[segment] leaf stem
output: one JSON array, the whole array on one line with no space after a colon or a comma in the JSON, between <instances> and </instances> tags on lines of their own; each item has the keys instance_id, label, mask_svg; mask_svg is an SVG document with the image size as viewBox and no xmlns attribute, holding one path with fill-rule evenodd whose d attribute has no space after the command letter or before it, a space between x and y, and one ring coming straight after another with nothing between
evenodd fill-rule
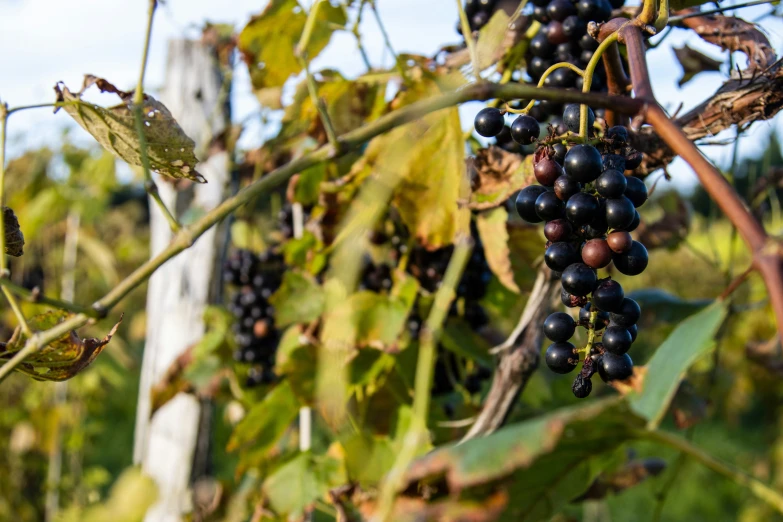
<instances>
[{"instance_id":1,"label":"leaf stem","mask_svg":"<svg viewBox=\"0 0 783 522\"><path fill-rule=\"evenodd\" d=\"M580 76L584 78L585 71L570 63L566 62L561 62L552 65L542 74L537 84L539 88L543 87L544 83L548 76L558 69L563 68L567 68L573 71ZM527 114L533 107L535 105L536 99L532 99L523 109L516 110L506 106L505 110L510 113L515 114Z\"/></svg>"},{"instance_id":2,"label":"leaf stem","mask_svg":"<svg viewBox=\"0 0 783 522\"><path fill-rule=\"evenodd\" d=\"M145 179L145 188L147 192L159 208L168 222L173 233L179 232L181 226L162 200L152 176L147 150L147 144L142 109L144 101L144 80L148 58L154 14L157 6L157 0L149 0L149 4L141 66L138 80L133 99L133 109L136 129L139 141L139 152Z\"/></svg>"},{"instance_id":3,"label":"leaf stem","mask_svg":"<svg viewBox=\"0 0 783 522\"><path fill-rule=\"evenodd\" d=\"M460 26L468 49L475 76L478 82L482 79L480 75L481 71L477 49L470 27L470 24L466 13L462 4L462 0L456 0L460 22Z\"/></svg>"},{"instance_id":4,"label":"leaf stem","mask_svg":"<svg viewBox=\"0 0 783 522\"><path fill-rule=\"evenodd\" d=\"M596 69L605 51L617 41L619 33L615 32L608 36L599 46L593 54L585 69L583 77L583 87L582 91L589 94L592 84L592 80ZM580 106L580 136L586 140L588 136L588 126L589 122L588 113L588 107L585 103Z\"/></svg>"},{"instance_id":5,"label":"leaf stem","mask_svg":"<svg viewBox=\"0 0 783 522\"><path fill-rule=\"evenodd\" d=\"M757 479L717 459L685 439L667 432L656 430L638 431L637 436L663 444L682 452L715 472L728 478L734 482L747 488L758 498L762 500L777 511L783 514L783 495L763 483Z\"/></svg>"},{"instance_id":6,"label":"leaf stem","mask_svg":"<svg viewBox=\"0 0 783 522\"><path fill-rule=\"evenodd\" d=\"M6 286L2 284L2 289L3 293L8 301L10 306L20 325L24 334L29 337L33 334L28 323L17 301Z\"/></svg>"},{"instance_id":7,"label":"leaf stem","mask_svg":"<svg viewBox=\"0 0 783 522\"><path fill-rule=\"evenodd\" d=\"M422 330L416 369L412 418L393 467L386 476L380 491L378 513L374 520L384 522L390 520L397 494L404 482L406 471L427 438L427 419L429 414L430 398L436 354L436 344L451 304L455 296L455 289L461 278L472 248L470 238L464 238L457 242L442 283L436 294L433 306Z\"/></svg>"}]
</instances>

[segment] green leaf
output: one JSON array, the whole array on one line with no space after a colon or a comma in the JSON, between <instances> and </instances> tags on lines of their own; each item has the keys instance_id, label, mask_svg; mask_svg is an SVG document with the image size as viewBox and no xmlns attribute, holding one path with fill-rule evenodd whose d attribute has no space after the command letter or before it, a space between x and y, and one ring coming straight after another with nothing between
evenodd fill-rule
<instances>
[{"instance_id":1,"label":"green leaf","mask_svg":"<svg viewBox=\"0 0 783 522\"><path fill-rule=\"evenodd\" d=\"M468 169L471 174L471 192L468 203L469 208L476 210L483 210L503 205L511 197L513 193L529 185L534 182L533 169L533 154L523 159L519 155L508 152L496 146L491 146L478 151L475 157L468 160Z\"/></svg>"},{"instance_id":2,"label":"green leaf","mask_svg":"<svg viewBox=\"0 0 783 522\"><path fill-rule=\"evenodd\" d=\"M300 405L288 381L283 381L265 396L263 400L253 405L247 414L236 427L228 444L228 451L232 451L252 444L255 451L263 451L272 447L280 438L298 415Z\"/></svg>"},{"instance_id":3,"label":"green leaf","mask_svg":"<svg viewBox=\"0 0 783 522\"><path fill-rule=\"evenodd\" d=\"M718 301L697 314L680 323L659 348L647 365L641 392L633 392L630 396L630 404L633 411L647 420L649 429L657 427L665 414L683 376L689 367L700 357L713 348L714 344L713 338L727 314L728 304L723 301Z\"/></svg>"},{"instance_id":4,"label":"green leaf","mask_svg":"<svg viewBox=\"0 0 783 522\"><path fill-rule=\"evenodd\" d=\"M262 487L272 509L279 515L288 515L292 518L297 518L310 509L313 503L320 498L326 498L330 489L345 483L345 475L337 460L326 456L316 457L309 453L302 453L278 469L266 479Z\"/></svg>"},{"instance_id":5,"label":"green leaf","mask_svg":"<svg viewBox=\"0 0 783 522\"><path fill-rule=\"evenodd\" d=\"M354 339L355 346L369 346L382 350L394 344L404 329L410 308L402 299L368 291L362 291L352 295L341 305L330 313L324 325L323 338ZM336 335L335 329L342 332Z\"/></svg>"},{"instance_id":6,"label":"green leaf","mask_svg":"<svg viewBox=\"0 0 783 522\"><path fill-rule=\"evenodd\" d=\"M133 93L121 91L105 79L87 75L81 91L73 93L61 83L55 86L58 101L67 103L63 108L77 123L95 138L102 147L117 157L134 166L142 166L139 141L132 104ZM142 109L145 124L144 133L147 144L147 152L150 168L157 173L177 179L186 178L199 183L206 183L206 179L194 169L198 161L194 153L195 143L185 133L164 105L145 93ZM95 84L103 92L117 94L123 103L107 109L81 100L84 90Z\"/></svg>"},{"instance_id":7,"label":"green leaf","mask_svg":"<svg viewBox=\"0 0 783 522\"><path fill-rule=\"evenodd\" d=\"M308 14L301 8L296 0L272 0L261 15L254 17L241 32L238 38L238 47L248 67L254 89L263 91L272 99L279 98L280 88L291 76L301 72L302 68L294 53L302 35ZM328 2L323 2L320 7L316 17L316 22L306 52L307 59L312 60L326 47L334 31L345 25L347 18L343 7L334 7Z\"/></svg>"},{"instance_id":8,"label":"green leaf","mask_svg":"<svg viewBox=\"0 0 783 522\"><path fill-rule=\"evenodd\" d=\"M510 259L509 238L507 227L508 213L504 207L497 207L491 210L477 214L476 224L481 240L484 253L490 268L504 286L513 292L520 293L520 289L514 280L514 275Z\"/></svg>"},{"instance_id":9,"label":"green leaf","mask_svg":"<svg viewBox=\"0 0 783 522\"><path fill-rule=\"evenodd\" d=\"M485 484L510 475L518 470L528 468L544 455L552 454L563 439L569 440L574 439L597 442L607 433L614 433L614 437L625 438L626 424L622 410L626 410L621 399L615 397L594 402L586 406L564 408L543 416L503 428L483 438L473 439L459 445L440 448L413 463L408 473L408 480L421 480L427 477L445 476L451 488L458 491L470 487Z\"/></svg>"},{"instance_id":10,"label":"green leaf","mask_svg":"<svg viewBox=\"0 0 783 522\"><path fill-rule=\"evenodd\" d=\"M485 339L479 335L467 324L463 321L453 320L449 320L445 326L441 334L440 343L448 350L478 362L487 367L491 368L495 365L493 359L489 352L489 346Z\"/></svg>"},{"instance_id":11,"label":"green leaf","mask_svg":"<svg viewBox=\"0 0 783 522\"><path fill-rule=\"evenodd\" d=\"M373 436L357 433L341 443L345 453L345 465L349 480L358 482L363 488L371 488L376 486L391 468L396 459L396 453L392 441L386 436Z\"/></svg>"},{"instance_id":12,"label":"green leaf","mask_svg":"<svg viewBox=\"0 0 783 522\"><path fill-rule=\"evenodd\" d=\"M629 412L626 404L622 399L614 397L582 406L561 409L547 415L506 427L486 437L470 440L459 445L437 449L414 462L407 475L408 481L445 479L452 493L496 483L506 484L512 499L504 515L504 520L546 520L558 508L582 493L611 460L601 457L632 437L634 428L643 422Z\"/></svg>"},{"instance_id":13,"label":"green leaf","mask_svg":"<svg viewBox=\"0 0 783 522\"><path fill-rule=\"evenodd\" d=\"M659 322L670 322L679 321L709 306L714 301L709 299L695 300L688 301L660 289L654 288L635 290L627 295L636 301L644 311L643 316L645 323L653 324Z\"/></svg>"},{"instance_id":14,"label":"green leaf","mask_svg":"<svg viewBox=\"0 0 783 522\"><path fill-rule=\"evenodd\" d=\"M82 339L72 330L26 358L15 370L28 375L36 380L47 381L63 381L73 377L82 371L95 360L116 333L122 319L120 319L103 339L91 338ZM34 316L28 319L28 324L34 333L48 330L70 318L71 314L60 310L56 310ZM0 349L4 350L0 355L0 360L7 360L11 358L26 345L27 338L18 327L8 344L0 343Z\"/></svg>"},{"instance_id":15,"label":"green leaf","mask_svg":"<svg viewBox=\"0 0 783 522\"><path fill-rule=\"evenodd\" d=\"M5 244L5 253L15 257L19 257L23 255L23 248L25 243L23 234L18 220L13 210L8 207L2 207L3 211Z\"/></svg>"},{"instance_id":16,"label":"green leaf","mask_svg":"<svg viewBox=\"0 0 783 522\"><path fill-rule=\"evenodd\" d=\"M270 303L275 307L275 324L279 329L295 323L310 323L319 317L323 311L325 300L325 295L322 289L312 276L300 272L288 271L284 274L282 285L270 299Z\"/></svg>"},{"instance_id":17,"label":"green leaf","mask_svg":"<svg viewBox=\"0 0 783 522\"><path fill-rule=\"evenodd\" d=\"M502 56L506 39L506 34L510 17L503 9L497 9L487 24L483 26L479 32L476 48L479 65L482 70L488 68L498 60Z\"/></svg>"}]
</instances>

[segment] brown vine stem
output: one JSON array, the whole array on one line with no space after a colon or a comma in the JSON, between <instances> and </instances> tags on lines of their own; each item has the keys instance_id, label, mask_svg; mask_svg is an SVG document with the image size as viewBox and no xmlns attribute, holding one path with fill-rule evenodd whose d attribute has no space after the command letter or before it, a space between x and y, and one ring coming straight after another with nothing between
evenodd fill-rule
<instances>
[{"instance_id":1,"label":"brown vine stem","mask_svg":"<svg viewBox=\"0 0 783 522\"><path fill-rule=\"evenodd\" d=\"M633 86L637 99L645 102L644 112L646 119L671 149L691 166L705 189L735 227L753 255L754 265L759 271L766 285L775 314L779 332L783 330L783 260L781 256L781 246L774 240L769 238L762 226L749 210L740 197L728 182L687 137L678 125L669 118L658 104L653 94L646 61L643 37L639 28L629 24L621 29L621 38L626 45Z\"/></svg>"},{"instance_id":2,"label":"brown vine stem","mask_svg":"<svg viewBox=\"0 0 783 522\"><path fill-rule=\"evenodd\" d=\"M605 69L607 72L607 85L609 94L614 95L622 95L626 94L630 86L630 81L626 74L619 51L618 45L616 42L607 48L602 57ZM607 122L608 126L621 125L628 125L628 120L626 116L621 116L611 109L607 109Z\"/></svg>"}]
</instances>

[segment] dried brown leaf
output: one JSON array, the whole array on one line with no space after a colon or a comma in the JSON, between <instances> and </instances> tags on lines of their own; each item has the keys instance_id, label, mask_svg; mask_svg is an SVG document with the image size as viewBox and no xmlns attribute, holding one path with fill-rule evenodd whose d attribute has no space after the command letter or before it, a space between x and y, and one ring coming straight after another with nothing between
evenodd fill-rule
<instances>
[{"instance_id":1,"label":"dried brown leaf","mask_svg":"<svg viewBox=\"0 0 783 522\"><path fill-rule=\"evenodd\" d=\"M513 153L508 152L498 147L492 146L479 150L476 156L465 160L470 175L472 192L468 203L468 207L475 210L483 210L496 207L502 204L515 192L534 182L532 162L532 155L525 158Z\"/></svg>"},{"instance_id":2,"label":"dried brown leaf","mask_svg":"<svg viewBox=\"0 0 783 522\"><path fill-rule=\"evenodd\" d=\"M765 70L775 62L776 58L774 49L765 35L760 31L756 25L740 18L720 15L710 15L686 18L682 20L682 24L697 33L704 40L731 52L743 52L748 58L747 75ZM678 14L687 14L699 12L698 7L679 11Z\"/></svg>"}]
</instances>

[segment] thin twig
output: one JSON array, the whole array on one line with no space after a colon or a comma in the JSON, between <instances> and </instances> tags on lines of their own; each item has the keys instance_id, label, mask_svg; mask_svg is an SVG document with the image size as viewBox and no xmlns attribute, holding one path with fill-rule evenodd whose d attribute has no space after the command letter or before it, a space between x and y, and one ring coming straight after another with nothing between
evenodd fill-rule
<instances>
[{"instance_id":1,"label":"thin twig","mask_svg":"<svg viewBox=\"0 0 783 522\"><path fill-rule=\"evenodd\" d=\"M728 5L723 7L710 10L696 12L678 16L670 17L668 22L671 24L675 24L683 20L688 18L705 16L722 13L728 11L742 8L779 2L779 0L756 0L748 2L732 5Z\"/></svg>"},{"instance_id":2,"label":"thin twig","mask_svg":"<svg viewBox=\"0 0 783 522\"><path fill-rule=\"evenodd\" d=\"M0 102L0 210L1 212L5 201L5 155L7 136L7 123L9 115L8 105ZM32 333L28 324L15 297L3 285L2 289L4 294L24 333L29 337ZM0 274L4 275L8 273L6 256L5 251L5 221L0 214Z\"/></svg>"},{"instance_id":3,"label":"thin twig","mask_svg":"<svg viewBox=\"0 0 783 522\"><path fill-rule=\"evenodd\" d=\"M603 40L593 54L584 71L583 84L583 93L589 93L592 85L593 76L604 52L616 42L618 38L618 33L614 33ZM588 126L589 122L588 113L588 107L585 103L580 106L580 136L585 139L589 138Z\"/></svg>"},{"instance_id":4,"label":"thin twig","mask_svg":"<svg viewBox=\"0 0 783 522\"><path fill-rule=\"evenodd\" d=\"M6 298L24 333L28 337L32 335L32 332L28 323L17 301L13 295L5 285L2 286L2 291Z\"/></svg>"},{"instance_id":5,"label":"thin twig","mask_svg":"<svg viewBox=\"0 0 783 522\"><path fill-rule=\"evenodd\" d=\"M326 0L316 0L309 12L302 35L295 49L295 53L300 64L306 75L306 82L311 99L318 112L327 135L328 141L333 147L339 147L336 133L324 102L318 96L318 91L316 82L310 71L307 56L307 48L309 44L313 30L315 26L320 6Z\"/></svg>"},{"instance_id":6,"label":"thin twig","mask_svg":"<svg viewBox=\"0 0 783 522\"><path fill-rule=\"evenodd\" d=\"M377 9L376 0L369 0L369 4L384 41L386 47L390 53L400 74L402 79L406 81L407 77L406 72L398 56L393 47L389 36L382 19Z\"/></svg>"},{"instance_id":7,"label":"thin twig","mask_svg":"<svg viewBox=\"0 0 783 522\"><path fill-rule=\"evenodd\" d=\"M397 492L403 484L406 471L427 437L427 419L429 414L430 398L436 352L436 343L452 302L455 297L455 289L464 271L471 249L471 242L467 237L457 242L442 283L436 294L433 306L422 331L416 369L412 419L394 464L381 487L378 512L374 520L381 522L386 522L391 517Z\"/></svg>"},{"instance_id":8,"label":"thin twig","mask_svg":"<svg viewBox=\"0 0 783 522\"><path fill-rule=\"evenodd\" d=\"M142 59L139 76L133 99L133 109L136 129L139 141L139 152L145 179L145 189L164 215L172 231L176 233L181 227L176 218L165 205L160 196L157 186L153 180L147 151L147 145L143 115L144 92L143 88L149 51L154 14L157 6L157 0L149 0L148 13Z\"/></svg>"},{"instance_id":9,"label":"thin twig","mask_svg":"<svg viewBox=\"0 0 783 522\"><path fill-rule=\"evenodd\" d=\"M715 472L728 478L737 484L747 487L756 497L762 500L777 511L783 514L783 495L763 483L757 479L715 458L689 442L685 439L661 430L648 430L636 432L638 437L658 442L673 448L689 456Z\"/></svg>"}]
</instances>

